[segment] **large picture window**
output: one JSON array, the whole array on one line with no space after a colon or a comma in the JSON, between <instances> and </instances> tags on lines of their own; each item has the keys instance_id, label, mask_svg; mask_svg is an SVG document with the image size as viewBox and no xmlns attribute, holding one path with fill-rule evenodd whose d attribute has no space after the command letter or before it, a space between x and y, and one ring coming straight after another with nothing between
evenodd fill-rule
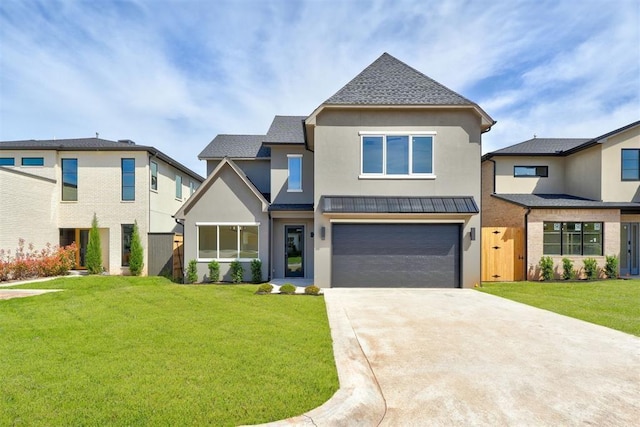
<instances>
[{"instance_id":1,"label":"large picture window","mask_svg":"<svg viewBox=\"0 0 640 427\"><path fill-rule=\"evenodd\" d=\"M365 176L385 176L390 177L413 176L429 176L434 174L433 159L434 135L398 134L386 134L374 135L362 134L361 141L362 156L361 161L361 174Z\"/></svg>"},{"instance_id":2,"label":"large picture window","mask_svg":"<svg viewBox=\"0 0 640 427\"><path fill-rule=\"evenodd\" d=\"M621 177L623 181L635 181L640 180L640 149L622 149L622 154L621 162L622 164Z\"/></svg>"},{"instance_id":3,"label":"large picture window","mask_svg":"<svg viewBox=\"0 0 640 427\"><path fill-rule=\"evenodd\" d=\"M259 258L259 225L255 224L244 225L212 224L197 224L198 236L198 256L199 260L231 260L240 259L247 260Z\"/></svg>"},{"instance_id":4,"label":"large picture window","mask_svg":"<svg viewBox=\"0 0 640 427\"><path fill-rule=\"evenodd\" d=\"M121 159L122 191L122 201L135 201L135 159L131 158L125 158Z\"/></svg>"},{"instance_id":5,"label":"large picture window","mask_svg":"<svg viewBox=\"0 0 640 427\"><path fill-rule=\"evenodd\" d=\"M544 222L543 227L543 253L546 255L571 255L602 256L603 252L603 222Z\"/></svg>"},{"instance_id":6,"label":"large picture window","mask_svg":"<svg viewBox=\"0 0 640 427\"><path fill-rule=\"evenodd\" d=\"M62 175L62 201L78 201L78 159L73 159L65 158L61 159Z\"/></svg>"}]
</instances>

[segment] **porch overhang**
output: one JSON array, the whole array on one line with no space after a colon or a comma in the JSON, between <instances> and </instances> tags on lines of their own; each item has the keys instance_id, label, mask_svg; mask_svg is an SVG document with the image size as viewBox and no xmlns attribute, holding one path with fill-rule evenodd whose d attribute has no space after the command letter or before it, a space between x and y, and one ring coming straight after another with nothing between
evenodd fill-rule
<instances>
[{"instance_id":1,"label":"porch overhang","mask_svg":"<svg viewBox=\"0 0 640 427\"><path fill-rule=\"evenodd\" d=\"M404 196L398 197L370 196L322 196L320 202L322 213L326 215L343 214L385 214L418 215L431 214L440 215L444 214L453 215L462 215L471 216L479 213L479 209L473 197L469 196L439 197L408 197Z\"/></svg>"}]
</instances>

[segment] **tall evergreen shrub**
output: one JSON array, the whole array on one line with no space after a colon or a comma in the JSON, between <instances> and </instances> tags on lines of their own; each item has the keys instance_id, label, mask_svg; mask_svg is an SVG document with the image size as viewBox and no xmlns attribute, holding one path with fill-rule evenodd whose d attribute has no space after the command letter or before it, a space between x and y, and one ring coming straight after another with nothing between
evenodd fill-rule
<instances>
[{"instance_id":1,"label":"tall evergreen shrub","mask_svg":"<svg viewBox=\"0 0 640 427\"><path fill-rule=\"evenodd\" d=\"M94 211L91 228L89 234L89 239L87 247L85 261L87 270L89 274L100 274L103 272L102 257L101 244L97 217Z\"/></svg>"},{"instance_id":2,"label":"tall evergreen shrub","mask_svg":"<svg viewBox=\"0 0 640 427\"><path fill-rule=\"evenodd\" d=\"M143 253L143 249L139 232L137 221L135 221L133 227L131 244L130 251L129 267L131 274L138 277L141 273L144 265L143 261L144 257Z\"/></svg>"}]
</instances>

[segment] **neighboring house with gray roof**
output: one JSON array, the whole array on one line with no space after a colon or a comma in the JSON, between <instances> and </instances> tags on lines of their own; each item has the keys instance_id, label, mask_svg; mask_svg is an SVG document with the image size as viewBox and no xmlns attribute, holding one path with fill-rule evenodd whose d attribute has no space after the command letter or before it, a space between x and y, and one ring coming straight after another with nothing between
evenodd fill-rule
<instances>
[{"instance_id":1,"label":"neighboring house with gray roof","mask_svg":"<svg viewBox=\"0 0 640 427\"><path fill-rule=\"evenodd\" d=\"M198 156L207 162L208 177L192 198L174 216L185 224L185 265L192 259L197 260L200 280L208 274L207 264L213 260L220 262L223 280L230 280L229 264L238 258L245 267L245 279L249 279L249 263L256 258L262 261L263 279L304 277L323 287L471 287L480 282L480 175L481 137L495 122L476 104L393 57L385 53L307 116L276 116L265 135L218 135Z\"/></svg>"},{"instance_id":2,"label":"neighboring house with gray roof","mask_svg":"<svg viewBox=\"0 0 640 427\"><path fill-rule=\"evenodd\" d=\"M595 138L535 138L484 155L482 159L483 183L482 215L483 227L504 227L522 230L524 242L521 252L512 255L520 278L539 278L538 262L542 256L551 256L555 263L558 277L562 273L561 258L573 259L576 269L581 269L585 258L594 257L601 268L605 265L607 254L620 257L620 275L639 275L640 268L640 120ZM491 272L489 267L483 274L485 280L511 280L501 273ZM487 262L483 264L499 267L500 263Z\"/></svg>"},{"instance_id":3,"label":"neighboring house with gray roof","mask_svg":"<svg viewBox=\"0 0 640 427\"><path fill-rule=\"evenodd\" d=\"M75 241L78 247L76 261L78 269L84 268L88 233L94 212L98 218L101 237L103 267L111 274L127 274L132 225L137 221L143 241L145 272L159 275L163 261L149 256L148 237L158 233L173 233L181 230L172 216L205 179L198 174L151 146L138 145L129 140L112 141L98 138L74 139L2 141L0 147L0 248L15 250L20 239L40 250L47 244L66 246Z\"/></svg>"}]
</instances>

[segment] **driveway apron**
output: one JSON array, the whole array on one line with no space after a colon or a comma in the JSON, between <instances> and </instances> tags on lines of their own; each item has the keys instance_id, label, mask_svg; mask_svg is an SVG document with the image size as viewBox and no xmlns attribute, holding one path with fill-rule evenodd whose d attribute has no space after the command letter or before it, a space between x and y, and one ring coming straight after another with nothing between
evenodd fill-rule
<instances>
[{"instance_id":1,"label":"driveway apron","mask_svg":"<svg viewBox=\"0 0 640 427\"><path fill-rule=\"evenodd\" d=\"M392 426L423 425L438 426L461 425L561 425L636 426L640 417L640 338L634 336L469 289L444 290L434 289L348 289L325 289L328 306L339 304L346 315L375 377L386 405L381 425Z\"/></svg>"}]
</instances>

